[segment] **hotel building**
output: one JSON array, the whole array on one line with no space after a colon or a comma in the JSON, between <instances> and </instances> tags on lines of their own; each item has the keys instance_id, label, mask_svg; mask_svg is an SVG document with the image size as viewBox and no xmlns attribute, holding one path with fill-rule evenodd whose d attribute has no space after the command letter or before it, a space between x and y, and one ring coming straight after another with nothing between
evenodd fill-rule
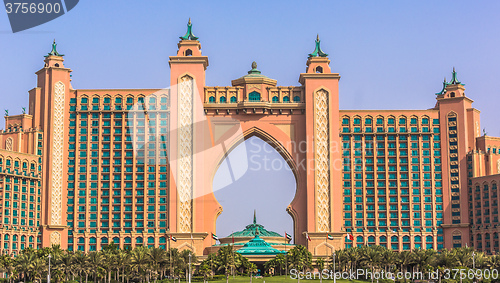
<instances>
[{"instance_id":1,"label":"hotel building","mask_svg":"<svg viewBox=\"0 0 500 283\"><path fill-rule=\"evenodd\" d=\"M499 227L500 138L488 137L480 131L480 111L474 108L454 70L451 81L444 81L442 90L436 94L436 104L428 110L340 110L338 104L338 84L341 77L330 69L328 55L321 50L319 37L314 52L308 55L306 72L299 75L299 86L277 86L277 81L262 75L254 63L247 75L232 81L232 86L216 87L205 85L205 72L208 66L208 57L202 56L200 43L189 22L187 34L180 39L177 55L170 57L171 84L179 87L167 89L72 89L70 71L54 44L37 74L37 86L29 91L29 111L20 115L5 115L5 129L0 132L0 249L5 253L16 253L27 247L39 248L57 244L66 249L87 251L98 250L112 242L123 248L132 248L139 245L186 248L200 255L206 254L214 243L211 238L215 232L215 222L222 209L212 192L212 176L228 152L246 138L256 136L270 143L290 165L297 181L297 194L287 210L294 221L294 243L306 245L314 255L327 255L336 249L358 245L380 245L399 251L417 248L438 249L468 246L490 253L499 252ZM239 123L243 135L228 140L229 148L192 156L201 151L193 141L199 136L209 136L213 143L224 138L227 127L219 118L230 118ZM196 109L195 98L200 99L203 117L210 126L201 131L192 125L201 118ZM301 151L292 145L306 141L307 151ZM170 140L170 131L178 131L179 140ZM354 241L346 240L347 233L354 235Z\"/></svg>"}]
</instances>

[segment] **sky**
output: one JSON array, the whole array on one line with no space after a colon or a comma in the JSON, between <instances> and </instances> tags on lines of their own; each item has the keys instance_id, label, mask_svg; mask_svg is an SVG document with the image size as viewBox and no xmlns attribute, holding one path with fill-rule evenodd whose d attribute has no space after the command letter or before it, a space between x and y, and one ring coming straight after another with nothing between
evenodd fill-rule
<instances>
[{"instance_id":1,"label":"sky","mask_svg":"<svg viewBox=\"0 0 500 283\"><path fill-rule=\"evenodd\" d=\"M82 1L67 14L43 25L15 34L11 31L6 13L0 12L0 109L9 109L10 115L21 114L21 107L27 106L29 89L35 87L36 79L34 72L43 67L43 56L50 51L52 40L57 39L59 53L65 54L65 66L73 69L73 88L164 88L169 86L168 56L176 55L178 37L184 35L188 18L192 19L194 34L200 38L203 54L209 57L210 64L206 73L207 86L229 86L232 80L246 74L254 60L263 74L278 81L278 85L298 85L299 74L305 71L307 54L313 52L315 37L319 34L323 51L329 54L332 71L340 73L340 109L427 109L435 106L435 93L441 91L443 76L450 80L452 68L456 68L459 79L465 84L467 96L475 101L473 106L481 111L482 126L490 136L500 136L496 100L499 96L497 84L500 61L500 16L500 1L357 1L353 0L283 1L178 1L152 0L148 1L110 0L106 1ZM276 217L266 205L242 202L234 205L242 208L241 222L227 216L231 210L227 204L217 223L220 237L251 222L254 208L258 210L259 219ZM283 192L266 191L250 182L242 182L237 189L268 193L271 198L280 199ZM280 232L286 230L291 222L280 222L284 224L263 223L267 228ZM273 174L274 179L294 182L284 169ZM255 180L257 172L250 171L242 179ZM281 214L287 216L284 203Z\"/></svg>"}]
</instances>

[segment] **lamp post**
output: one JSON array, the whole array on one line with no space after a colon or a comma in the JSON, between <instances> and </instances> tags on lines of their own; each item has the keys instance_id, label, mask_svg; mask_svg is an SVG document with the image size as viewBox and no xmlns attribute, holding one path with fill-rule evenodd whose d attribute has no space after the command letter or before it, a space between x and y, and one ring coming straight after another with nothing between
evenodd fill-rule
<instances>
[{"instance_id":1,"label":"lamp post","mask_svg":"<svg viewBox=\"0 0 500 283\"><path fill-rule=\"evenodd\" d=\"M333 259L333 277L334 283L336 283L336 275L335 260L336 254L334 250L332 255Z\"/></svg>"},{"instance_id":2,"label":"lamp post","mask_svg":"<svg viewBox=\"0 0 500 283\"><path fill-rule=\"evenodd\" d=\"M189 283L191 283L191 274L192 276L191 267L191 261L192 255L193 254L189 253Z\"/></svg>"},{"instance_id":3,"label":"lamp post","mask_svg":"<svg viewBox=\"0 0 500 283\"><path fill-rule=\"evenodd\" d=\"M51 277L50 270L51 272L50 262L51 256L49 253L48 258L48 272L47 279L47 283L50 283Z\"/></svg>"}]
</instances>

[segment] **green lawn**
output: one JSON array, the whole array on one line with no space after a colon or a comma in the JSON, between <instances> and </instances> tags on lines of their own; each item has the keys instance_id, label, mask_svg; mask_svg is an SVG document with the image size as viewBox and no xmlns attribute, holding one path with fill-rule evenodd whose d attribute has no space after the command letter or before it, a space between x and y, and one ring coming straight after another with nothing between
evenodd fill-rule
<instances>
[{"instance_id":1,"label":"green lawn","mask_svg":"<svg viewBox=\"0 0 500 283\"><path fill-rule=\"evenodd\" d=\"M274 277L257 278L253 278L252 283L278 283L287 282L291 283L293 282L297 282L297 279L290 279L289 277L281 276L272 276ZM236 276L234 280L231 275L228 282L241 283L246 283L250 282L250 277ZM348 280L338 280L335 282L342 283L366 283L365 281L355 280L350 281ZM303 279L299 282L304 282L304 283L313 281L316 282L320 282L320 279L314 280L309 280ZM224 278L223 280L209 281L211 283L225 283L226 281ZM334 282L332 280L323 280L323 282L328 283ZM185 279L181 279L181 283L186 282Z\"/></svg>"}]
</instances>

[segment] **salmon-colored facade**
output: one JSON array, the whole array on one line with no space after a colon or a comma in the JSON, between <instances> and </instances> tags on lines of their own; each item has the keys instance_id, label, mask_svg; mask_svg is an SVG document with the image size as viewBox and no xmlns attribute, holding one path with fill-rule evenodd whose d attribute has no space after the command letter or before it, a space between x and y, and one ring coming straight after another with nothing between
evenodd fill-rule
<instances>
[{"instance_id":1,"label":"salmon-colored facade","mask_svg":"<svg viewBox=\"0 0 500 283\"><path fill-rule=\"evenodd\" d=\"M329 59L316 39L316 50L308 57L306 71L299 75L299 86L278 86L276 81L261 74L254 62L248 74L223 87L205 86L205 73L209 65L207 57L202 55L200 42L192 34L190 22L188 32L180 41L177 54L169 58L171 89L72 89L70 70L65 67L63 58L55 49L46 56L44 67L37 72L37 86L29 92L29 114L6 116L6 130L0 131L0 197L3 204L0 249L10 253L28 247L43 247L55 244L68 249L85 251L98 250L112 242L125 249L141 245L190 249L200 256L209 252L216 226L216 221L223 208L216 200L212 187L214 175L229 152L247 138L256 136L271 144L288 163L296 179L296 195L287 209L294 222L294 243L305 245L315 255L330 255L334 250L354 245L375 244L402 251L417 248L441 249L469 245L498 251L498 234L494 223L498 223L497 182L500 178L500 139L479 135L479 111L473 108L454 72L452 82L445 82L434 107L427 110L339 110L339 74L332 72ZM495 201L488 204L490 227L483 226L487 219L480 214L487 199L480 193L481 202L472 202L474 185L495 191ZM489 244L478 235L491 235ZM354 242L346 238L347 234L354 236Z\"/></svg>"}]
</instances>

